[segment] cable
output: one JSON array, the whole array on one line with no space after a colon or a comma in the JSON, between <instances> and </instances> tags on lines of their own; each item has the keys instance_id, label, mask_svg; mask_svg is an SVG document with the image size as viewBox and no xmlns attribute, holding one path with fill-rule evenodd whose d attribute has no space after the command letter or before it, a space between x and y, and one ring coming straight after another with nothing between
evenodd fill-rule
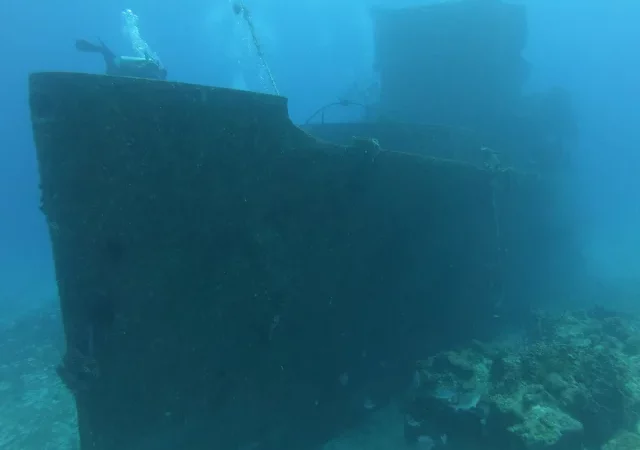
<instances>
[{"instance_id":1,"label":"cable","mask_svg":"<svg viewBox=\"0 0 640 450\"><path fill-rule=\"evenodd\" d=\"M343 99L338 101L332 102L321 107L314 112L304 123L304 125L309 125L310 123L317 115L322 114L328 109L335 106L341 106L345 107L352 106L358 106L368 111L371 107L364 104Z\"/></svg>"},{"instance_id":2,"label":"cable","mask_svg":"<svg viewBox=\"0 0 640 450\"><path fill-rule=\"evenodd\" d=\"M280 95L273 76L265 57L262 47L258 39L256 31L249 11L244 4L243 0L238 0L232 4L233 10L236 15L242 15L249 28L252 38L257 54L260 59L262 64L266 71L276 95Z\"/></svg>"}]
</instances>

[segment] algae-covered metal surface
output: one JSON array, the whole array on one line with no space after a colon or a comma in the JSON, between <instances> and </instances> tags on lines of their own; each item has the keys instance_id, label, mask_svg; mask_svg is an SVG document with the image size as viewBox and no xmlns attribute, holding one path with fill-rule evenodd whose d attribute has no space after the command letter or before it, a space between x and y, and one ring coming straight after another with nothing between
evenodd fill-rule
<instances>
[{"instance_id":1,"label":"algae-covered metal surface","mask_svg":"<svg viewBox=\"0 0 640 450\"><path fill-rule=\"evenodd\" d=\"M536 244L530 235L517 235L524 205L533 216L545 196L535 179L507 171L382 149L366 139L343 146L319 142L290 123L285 98L201 86L70 73L36 73L30 77L30 100L42 189L42 209L48 222L54 253L67 350L57 372L75 396L82 450L177 449L182 450L312 448L366 414L365 401L381 403L405 387L412 363L430 349L493 329L496 301L505 284L501 239ZM515 252L511 257L526 260L528 252Z\"/></svg>"},{"instance_id":2,"label":"algae-covered metal surface","mask_svg":"<svg viewBox=\"0 0 640 450\"><path fill-rule=\"evenodd\" d=\"M381 147L421 156L464 162L483 168L488 161L488 155L482 151L484 144L481 139L469 130L434 125L411 123L377 121L375 122L343 123L326 123L305 125L304 129L313 135L326 140L344 145L350 145L354 137L374 137ZM499 155L503 165L508 162L507 155Z\"/></svg>"},{"instance_id":3,"label":"algae-covered metal surface","mask_svg":"<svg viewBox=\"0 0 640 450\"><path fill-rule=\"evenodd\" d=\"M490 2L476 1L441 2L408 8L379 8L374 11L375 33L375 63L380 75L380 102L382 108L402 120L462 127L494 126L507 113L515 109L521 94L521 89L527 78L529 70L528 64L521 55L527 40L526 6L511 4L499 0Z\"/></svg>"},{"instance_id":4,"label":"algae-covered metal surface","mask_svg":"<svg viewBox=\"0 0 640 450\"><path fill-rule=\"evenodd\" d=\"M577 133L570 91L558 86L539 92L526 92L524 88L531 70L523 55L528 33L526 5L499 0L491 1L450 1L405 8L375 8L374 15L375 68L378 76L378 101L365 106L367 117L375 117L380 121L396 121L412 135L420 134L440 140L450 135L478 141L508 157L508 165L527 171L550 172L564 172L570 160L572 145ZM387 130L397 135L399 131L397 124L387 124ZM459 142L452 142L449 151L459 150Z\"/></svg>"}]
</instances>

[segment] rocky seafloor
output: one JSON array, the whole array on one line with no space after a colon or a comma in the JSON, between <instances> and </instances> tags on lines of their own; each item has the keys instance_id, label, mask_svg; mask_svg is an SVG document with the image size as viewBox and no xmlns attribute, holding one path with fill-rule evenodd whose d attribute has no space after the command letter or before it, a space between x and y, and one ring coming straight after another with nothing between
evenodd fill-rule
<instances>
[{"instance_id":1,"label":"rocky seafloor","mask_svg":"<svg viewBox=\"0 0 640 450\"><path fill-rule=\"evenodd\" d=\"M555 315L540 313L533 316L529 328L522 333L490 343L474 342L465 347L439 353L418 363L413 386L406 401L405 429L408 440L432 443L431 447L471 450L497 449L514 450L640 450L640 322L635 318L595 309L588 311Z\"/></svg>"},{"instance_id":2,"label":"rocky seafloor","mask_svg":"<svg viewBox=\"0 0 640 450\"><path fill-rule=\"evenodd\" d=\"M599 309L559 314L534 314L528 329L505 336L492 342L471 342L464 346L439 353L418 361L412 384L393 404L372 410L367 423L327 443L323 450L398 450L403 449L442 450L640 450L640 320L634 317L615 314ZM0 330L0 450L62 450L78 448L73 398L56 375L55 368L64 347L58 316L52 308L32 314Z\"/></svg>"},{"instance_id":3,"label":"rocky seafloor","mask_svg":"<svg viewBox=\"0 0 640 450\"><path fill-rule=\"evenodd\" d=\"M64 347L59 316L52 305L29 313L12 323L4 324L0 330L0 450L67 450L78 449L78 442L76 430L75 406L71 395L61 382L55 371Z\"/></svg>"}]
</instances>

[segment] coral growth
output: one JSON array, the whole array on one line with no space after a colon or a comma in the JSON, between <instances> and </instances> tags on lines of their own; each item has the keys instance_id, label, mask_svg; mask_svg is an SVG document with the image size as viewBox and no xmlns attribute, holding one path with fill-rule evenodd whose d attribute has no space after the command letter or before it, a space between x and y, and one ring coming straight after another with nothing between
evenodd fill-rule
<instances>
[{"instance_id":1,"label":"coral growth","mask_svg":"<svg viewBox=\"0 0 640 450\"><path fill-rule=\"evenodd\" d=\"M490 344L477 342L465 349L441 353L419 363L407 410L406 437L414 441L421 436L446 434L469 448L507 448L515 450L561 449L566 450L639 448L637 431L640 411L640 324L632 319L596 311L555 316L541 314L537 315L530 330L524 336Z\"/></svg>"},{"instance_id":2,"label":"coral growth","mask_svg":"<svg viewBox=\"0 0 640 450\"><path fill-rule=\"evenodd\" d=\"M48 305L42 309L29 314L6 327L0 327L0 441L0 449L5 450L78 450L77 421L73 397L63 384L54 369L63 348L61 323L57 308Z\"/></svg>"}]
</instances>

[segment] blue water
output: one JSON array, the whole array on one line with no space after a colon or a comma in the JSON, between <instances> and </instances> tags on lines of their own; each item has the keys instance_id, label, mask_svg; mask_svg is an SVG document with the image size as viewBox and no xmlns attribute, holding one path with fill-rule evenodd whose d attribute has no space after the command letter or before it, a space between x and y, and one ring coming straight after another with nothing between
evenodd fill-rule
<instances>
[{"instance_id":1,"label":"blue water","mask_svg":"<svg viewBox=\"0 0 640 450\"><path fill-rule=\"evenodd\" d=\"M38 207L38 176L28 116L26 81L28 72L46 70L101 72L102 60L75 52L73 39L101 37L118 52L126 53L131 47L122 32L120 12L129 7L139 16L142 34L169 69L169 78L187 82L269 91L269 85L251 49L247 28L233 13L227 0L177 2L132 0L126 2L98 0L94 1L38 2L31 0L5 0L2 7L0 34L0 99L0 306L3 311L19 310L55 296L55 280L46 229ZM584 217L585 251L593 271L599 276L627 281L640 276L640 234L635 232L640 222L640 202L635 201L640 190L639 114L640 92L640 26L640 3L630 0L611 2L579 0L537 0L529 2L530 35L526 55L534 67L530 82L532 90L560 84L570 89L575 97L581 136L574 163L581 167L573 188L574 204ZM303 122L316 108L341 96L355 82L365 83L372 78L372 28L367 12L371 5L400 5L399 1L274 0L249 2L267 59L282 94L290 98L290 112L294 121ZM332 109L336 121L351 113Z\"/></svg>"},{"instance_id":2,"label":"blue water","mask_svg":"<svg viewBox=\"0 0 640 450\"><path fill-rule=\"evenodd\" d=\"M100 37L118 53L131 53L131 44L122 32L121 11L130 7L140 18L139 25L143 36L168 69L171 80L268 92L273 90L260 61L255 57L247 25L234 14L228 0L126 0L68 0L64 1L4 0L0 8L0 184L0 323L56 298L55 276L46 225L39 208L38 176L27 102L27 75L34 71L73 71L101 73L104 67L100 58L75 52L74 39ZM635 286L640 292L640 48L640 2L633 0L535 0L519 2L529 5L529 39L525 55L533 67L528 89L539 90L560 85L573 93L580 132L573 159L574 177L567 181L570 214L581 216L582 250L592 276L628 289ZM374 5L390 6L413 5L419 1L379 0L246 0L280 93L290 99L290 114L295 123L303 123L318 107L336 100L355 83L365 86L374 79L372 25L367 12ZM354 110L331 109L328 119L345 120L354 118ZM632 302L622 302L617 308L640 309Z\"/></svg>"}]
</instances>

